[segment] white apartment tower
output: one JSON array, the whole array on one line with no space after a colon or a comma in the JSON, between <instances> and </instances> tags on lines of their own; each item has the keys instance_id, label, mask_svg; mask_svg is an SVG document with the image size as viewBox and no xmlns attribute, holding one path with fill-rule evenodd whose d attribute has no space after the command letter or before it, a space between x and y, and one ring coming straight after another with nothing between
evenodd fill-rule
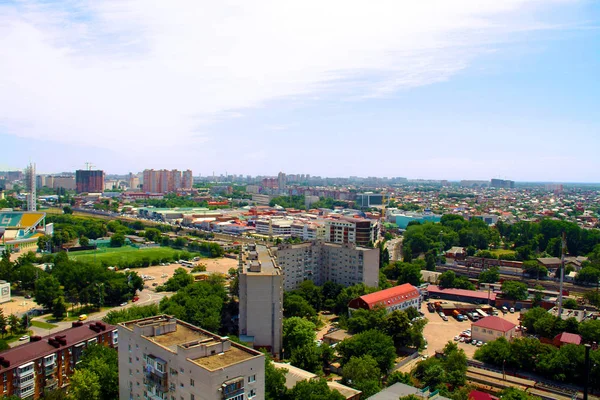
<instances>
[{"instance_id":1,"label":"white apartment tower","mask_svg":"<svg viewBox=\"0 0 600 400\"><path fill-rule=\"evenodd\" d=\"M240 251L239 262L239 334L241 340L252 344L254 348L267 348L274 356L279 357L282 347L283 295L283 275L270 248L264 245L248 244Z\"/></svg>"},{"instance_id":2,"label":"white apartment tower","mask_svg":"<svg viewBox=\"0 0 600 400\"><path fill-rule=\"evenodd\" d=\"M35 169L35 164L31 163L27 166L25 172L25 176L26 190L28 191L27 200L27 211L36 211L36 185L37 185Z\"/></svg>"},{"instance_id":3,"label":"white apartment tower","mask_svg":"<svg viewBox=\"0 0 600 400\"><path fill-rule=\"evenodd\" d=\"M317 241L298 244L280 244L277 250L277 262L283 271L285 291L297 289L304 280L311 280L317 285L322 285L329 280L347 287L362 283L371 287L378 287L379 281L379 250L375 249L359 247L352 243L339 244Z\"/></svg>"},{"instance_id":4,"label":"white apartment tower","mask_svg":"<svg viewBox=\"0 0 600 400\"><path fill-rule=\"evenodd\" d=\"M260 352L232 342L227 337L222 337L166 315L161 315L119 324L119 383L120 399L181 400L263 400L265 396L265 356Z\"/></svg>"}]
</instances>

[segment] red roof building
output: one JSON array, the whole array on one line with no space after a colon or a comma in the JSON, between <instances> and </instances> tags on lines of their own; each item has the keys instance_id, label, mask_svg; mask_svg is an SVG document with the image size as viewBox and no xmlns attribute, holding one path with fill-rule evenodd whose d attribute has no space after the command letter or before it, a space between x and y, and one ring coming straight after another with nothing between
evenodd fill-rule
<instances>
[{"instance_id":1,"label":"red roof building","mask_svg":"<svg viewBox=\"0 0 600 400\"><path fill-rule=\"evenodd\" d=\"M44 391L65 387L79 362L85 348L93 343L111 347L118 347L118 327L100 322L92 322L86 323L74 322L73 327L46 337L32 336L29 343L23 344L7 350L0 352L0 382L5 382L0 396L8 396L15 395L25 398L39 399Z\"/></svg>"},{"instance_id":2,"label":"red roof building","mask_svg":"<svg viewBox=\"0 0 600 400\"><path fill-rule=\"evenodd\" d=\"M474 390L469 393L468 399L471 400L498 400L498 397L493 396L487 393L475 390Z\"/></svg>"},{"instance_id":3,"label":"red roof building","mask_svg":"<svg viewBox=\"0 0 600 400\"><path fill-rule=\"evenodd\" d=\"M582 341L582 337L580 335L571 333L563 332L562 332L553 339L553 343L555 346L560 347L566 344L571 344L580 345Z\"/></svg>"},{"instance_id":4,"label":"red roof building","mask_svg":"<svg viewBox=\"0 0 600 400\"><path fill-rule=\"evenodd\" d=\"M419 310L421 305L421 295L418 289L412 285L407 283L394 287L369 294L361 296L357 299L353 299L349 304L349 308L354 309L373 309L378 306L385 308L389 312L396 310L403 310L409 307L413 307Z\"/></svg>"},{"instance_id":5,"label":"red roof building","mask_svg":"<svg viewBox=\"0 0 600 400\"><path fill-rule=\"evenodd\" d=\"M516 335L516 329L517 325L505 319L495 316L489 316L472 323L471 333L474 340L485 342L494 340L500 337L504 337L509 340Z\"/></svg>"}]
</instances>

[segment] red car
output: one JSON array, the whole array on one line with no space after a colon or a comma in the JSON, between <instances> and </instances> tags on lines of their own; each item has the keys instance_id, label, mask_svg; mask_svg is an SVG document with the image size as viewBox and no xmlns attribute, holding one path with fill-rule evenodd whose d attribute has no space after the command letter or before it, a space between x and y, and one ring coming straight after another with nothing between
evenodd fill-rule
<instances>
[{"instance_id":1,"label":"red car","mask_svg":"<svg viewBox=\"0 0 600 400\"><path fill-rule=\"evenodd\" d=\"M138 295L137 297L136 295L134 298L133 296L132 302L137 302L139 299Z\"/></svg>"}]
</instances>

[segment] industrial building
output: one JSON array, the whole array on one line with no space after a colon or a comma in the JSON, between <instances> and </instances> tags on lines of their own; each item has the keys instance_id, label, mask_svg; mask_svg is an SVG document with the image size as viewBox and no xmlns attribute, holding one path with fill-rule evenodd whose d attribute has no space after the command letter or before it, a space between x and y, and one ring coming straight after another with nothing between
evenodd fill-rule
<instances>
[{"instance_id":1,"label":"industrial building","mask_svg":"<svg viewBox=\"0 0 600 400\"><path fill-rule=\"evenodd\" d=\"M105 184L104 181L105 178L104 171L100 170L77 170L75 178L76 184L76 189L77 193L103 193Z\"/></svg>"},{"instance_id":2,"label":"industrial building","mask_svg":"<svg viewBox=\"0 0 600 400\"><path fill-rule=\"evenodd\" d=\"M283 285L284 279L282 270L270 248L264 245L251 244L244 246L240 252L239 261L239 336L242 341L252 344L254 348L265 348L277 357L281 354L282 346L283 300Z\"/></svg>"},{"instance_id":3,"label":"industrial building","mask_svg":"<svg viewBox=\"0 0 600 400\"><path fill-rule=\"evenodd\" d=\"M121 323L118 328L120 340L119 361L119 383L120 399L134 399L237 400L248 399L261 400L265 398L264 354L233 342L226 338L212 333L167 315L161 315L143 319Z\"/></svg>"},{"instance_id":4,"label":"industrial building","mask_svg":"<svg viewBox=\"0 0 600 400\"><path fill-rule=\"evenodd\" d=\"M8 397L14 395L21 398L36 399L41 398L45 390L61 389L67 386L76 366L80 362L84 349L91 344L97 344L112 347L118 347L119 336L116 327L102 322L74 322L70 328L53 335L45 337L31 336L30 342L4 351L0 353L0 381L3 385L0 397Z\"/></svg>"},{"instance_id":5,"label":"industrial building","mask_svg":"<svg viewBox=\"0 0 600 400\"><path fill-rule=\"evenodd\" d=\"M359 247L352 243L338 244L319 241L314 241L298 244L280 244L277 249L277 261L283 271L284 279L284 286L286 291L297 289L304 280L310 280L319 286L328 281L340 284L346 287L361 283L371 287L377 287L379 282L379 250L375 249Z\"/></svg>"},{"instance_id":6,"label":"industrial building","mask_svg":"<svg viewBox=\"0 0 600 400\"><path fill-rule=\"evenodd\" d=\"M478 304L493 304L496 300L496 293L489 291L478 291L462 289L448 288L441 288L436 285L428 285L427 291L431 299L441 299Z\"/></svg>"}]
</instances>

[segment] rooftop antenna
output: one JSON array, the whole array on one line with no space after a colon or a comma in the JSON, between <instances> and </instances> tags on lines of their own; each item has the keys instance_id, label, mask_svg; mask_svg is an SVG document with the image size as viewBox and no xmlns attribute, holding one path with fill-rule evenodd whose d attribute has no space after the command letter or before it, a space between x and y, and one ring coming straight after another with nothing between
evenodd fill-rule
<instances>
[{"instance_id":1,"label":"rooftop antenna","mask_svg":"<svg viewBox=\"0 0 600 400\"><path fill-rule=\"evenodd\" d=\"M562 313L563 293L563 289L564 271L565 265L566 243L566 234L564 231L562 234L562 249L561 253L560 276L559 293L558 300L558 318L562 319Z\"/></svg>"}]
</instances>

